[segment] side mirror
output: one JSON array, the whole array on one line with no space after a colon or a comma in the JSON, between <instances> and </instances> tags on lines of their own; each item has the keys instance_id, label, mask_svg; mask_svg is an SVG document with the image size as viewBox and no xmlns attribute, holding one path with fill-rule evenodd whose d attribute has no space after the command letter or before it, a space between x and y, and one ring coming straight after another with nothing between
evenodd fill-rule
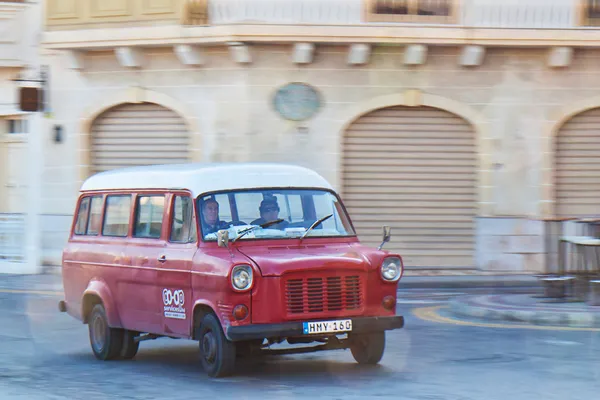
<instances>
[{"instance_id":1,"label":"side mirror","mask_svg":"<svg viewBox=\"0 0 600 400\"><path fill-rule=\"evenodd\" d=\"M219 247L228 247L229 237L229 231L227 230L219 230L217 233L217 242Z\"/></svg>"},{"instance_id":2,"label":"side mirror","mask_svg":"<svg viewBox=\"0 0 600 400\"><path fill-rule=\"evenodd\" d=\"M381 244L378 248L378 250L381 250L384 244L390 241L391 237L391 227L389 226L384 226L383 229L383 240Z\"/></svg>"}]
</instances>

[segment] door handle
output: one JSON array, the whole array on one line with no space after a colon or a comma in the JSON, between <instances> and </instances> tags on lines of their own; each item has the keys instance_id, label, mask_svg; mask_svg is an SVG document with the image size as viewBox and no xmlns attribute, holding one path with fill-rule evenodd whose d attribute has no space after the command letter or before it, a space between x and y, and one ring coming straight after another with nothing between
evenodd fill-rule
<instances>
[{"instance_id":1,"label":"door handle","mask_svg":"<svg viewBox=\"0 0 600 400\"><path fill-rule=\"evenodd\" d=\"M166 257L165 255L161 255L157 260L162 263L166 262Z\"/></svg>"}]
</instances>

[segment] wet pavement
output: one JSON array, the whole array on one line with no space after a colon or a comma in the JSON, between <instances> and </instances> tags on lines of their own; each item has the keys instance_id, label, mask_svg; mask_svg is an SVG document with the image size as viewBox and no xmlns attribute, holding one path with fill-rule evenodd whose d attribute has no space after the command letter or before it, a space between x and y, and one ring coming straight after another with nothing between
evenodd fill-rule
<instances>
[{"instance_id":1,"label":"wet pavement","mask_svg":"<svg viewBox=\"0 0 600 400\"><path fill-rule=\"evenodd\" d=\"M530 329L490 328L463 320L463 324L422 319L412 312L438 306L440 315L444 313L450 300L483 290L403 290L398 312L406 317L406 328L388 333L386 352L380 366L362 367L355 363L349 351L336 351L287 356L273 356L240 364L236 376L224 379L209 379L199 366L197 345L191 341L164 339L142 342L137 357L130 361L99 362L91 355L86 326L57 311L58 296L40 293L11 292L0 290L0 399L102 399L111 398L140 399L214 397L244 399L298 399L311 398L336 399L381 398L465 400L470 399L595 399L600 391L600 331L562 330L558 328Z\"/></svg>"}]
</instances>

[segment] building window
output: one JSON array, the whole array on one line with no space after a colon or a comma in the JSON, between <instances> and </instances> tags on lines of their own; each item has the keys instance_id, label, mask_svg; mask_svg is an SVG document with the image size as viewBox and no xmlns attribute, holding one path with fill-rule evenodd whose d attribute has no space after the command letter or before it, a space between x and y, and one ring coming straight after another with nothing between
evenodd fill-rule
<instances>
[{"instance_id":1,"label":"building window","mask_svg":"<svg viewBox=\"0 0 600 400\"><path fill-rule=\"evenodd\" d=\"M580 17L580 24L583 26L600 26L600 0L581 0L579 3L580 11L579 9Z\"/></svg>"},{"instance_id":2,"label":"building window","mask_svg":"<svg viewBox=\"0 0 600 400\"><path fill-rule=\"evenodd\" d=\"M404 22L427 23L456 23L456 19L458 4L458 0L365 0L366 20L370 22Z\"/></svg>"},{"instance_id":3,"label":"building window","mask_svg":"<svg viewBox=\"0 0 600 400\"><path fill-rule=\"evenodd\" d=\"M7 122L8 127L7 129L7 133L10 134L23 134L27 133L27 120L25 119L8 119Z\"/></svg>"}]
</instances>

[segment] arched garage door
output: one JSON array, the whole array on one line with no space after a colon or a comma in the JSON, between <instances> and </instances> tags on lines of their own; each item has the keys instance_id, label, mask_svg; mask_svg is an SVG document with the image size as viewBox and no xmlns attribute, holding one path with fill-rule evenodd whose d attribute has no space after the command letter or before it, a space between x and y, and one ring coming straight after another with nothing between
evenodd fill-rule
<instances>
[{"instance_id":1,"label":"arched garage door","mask_svg":"<svg viewBox=\"0 0 600 400\"><path fill-rule=\"evenodd\" d=\"M562 126L558 133L556 140L556 192L557 212L558 216L569 217L600 216L600 107L576 115Z\"/></svg>"},{"instance_id":2,"label":"arched garage door","mask_svg":"<svg viewBox=\"0 0 600 400\"><path fill-rule=\"evenodd\" d=\"M462 118L442 110L426 107L413 108L405 107L393 107L378 110L362 116L349 127L344 138L343 171L343 199L351 214L360 239L365 243L374 246L379 245L382 237L382 225L387 224L392 227L392 241L386 245L386 249L397 251L401 254L407 267L474 267L476 196L476 138L473 128Z\"/></svg>"},{"instance_id":3,"label":"arched garage door","mask_svg":"<svg viewBox=\"0 0 600 400\"><path fill-rule=\"evenodd\" d=\"M158 164L184 163L188 161L189 135L184 120L173 111L153 103L142 103L138 104L125 104L114 107L101 114L94 122L92 128L91 153L92 173L125 167Z\"/></svg>"}]
</instances>

